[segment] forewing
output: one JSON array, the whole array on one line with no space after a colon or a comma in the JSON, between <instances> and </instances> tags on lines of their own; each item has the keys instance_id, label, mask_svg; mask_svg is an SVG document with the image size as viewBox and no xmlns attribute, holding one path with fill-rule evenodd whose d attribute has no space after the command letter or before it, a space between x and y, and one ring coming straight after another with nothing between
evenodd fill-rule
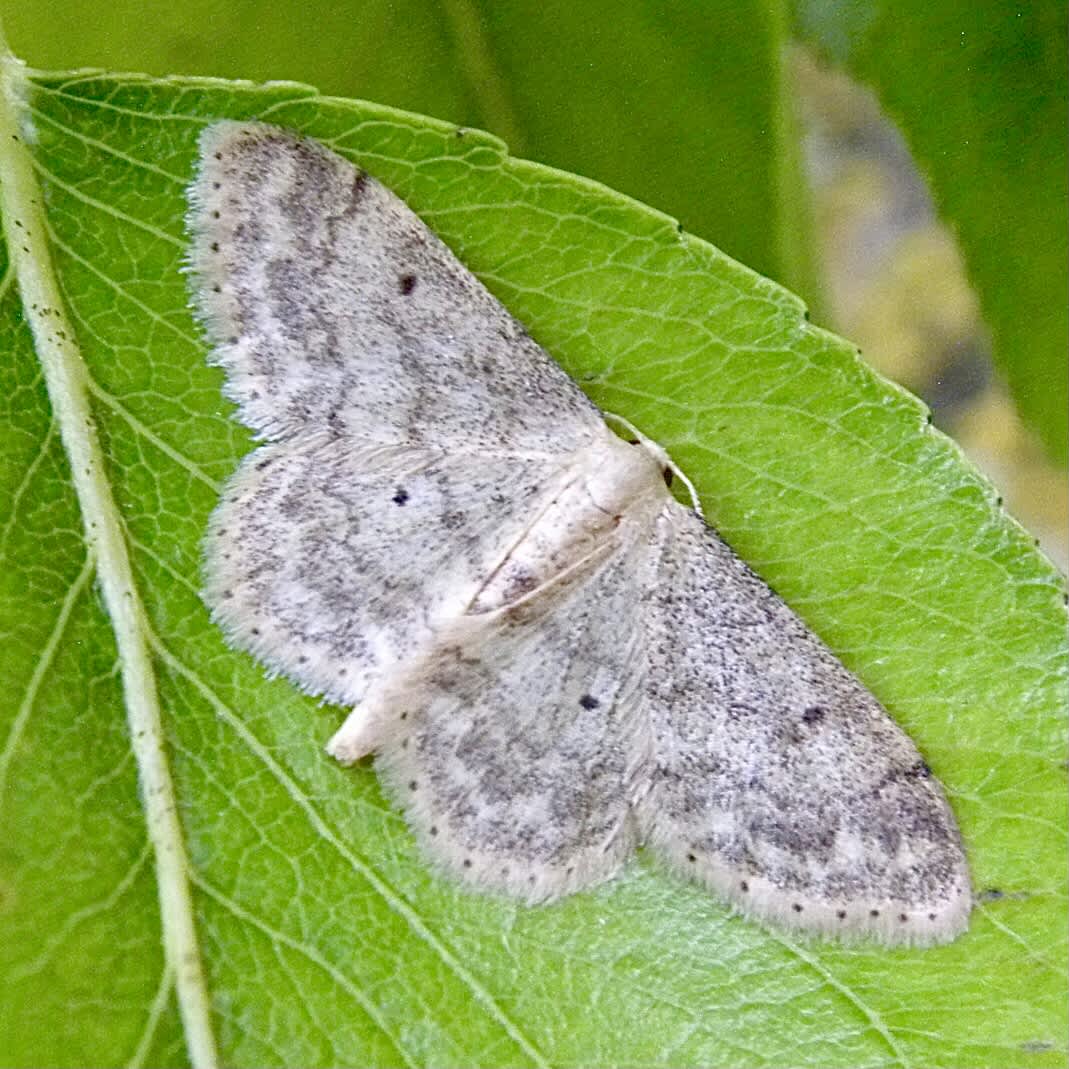
<instances>
[{"instance_id":1,"label":"forewing","mask_svg":"<svg viewBox=\"0 0 1069 1069\"><path fill-rule=\"evenodd\" d=\"M544 500L552 496L563 469L548 469L544 458L469 457L409 448L366 447L356 450L348 439L320 436L260 447L246 458L224 491L207 535L205 598L230 639L312 692L349 705L360 701L371 684L436 640L445 623L460 615L509 547L522 536Z\"/></svg>"},{"instance_id":2,"label":"forewing","mask_svg":"<svg viewBox=\"0 0 1069 1069\"><path fill-rule=\"evenodd\" d=\"M190 191L191 268L195 303L215 349L213 359L227 370L227 394L239 404L242 421L269 439L325 428L376 443L443 448L468 452L571 452L600 427L598 412L557 365L403 202L370 176L317 143L273 126L224 122L208 127L202 136L200 169Z\"/></svg>"},{"instance_id":3,"label":"forewing","mask_svg":"<svg viewBox=\"0 0 1069 1069\"><path fill-rule=\"evenodd\" d=\"M925 943L950 939L965 928L971 903L968 872L956 824L941 789L915 747L876 700L793 613L697 516L673 504L661 517L660 561L646 610L650 662L648 687L655 751L650 791L638 809L643 835L673 866L726 895L739 909L773 920L826 933L871 934L888 941Z\"/></svg>"},{"instance_id":4,"label":"forewing","mask_svg":"<svg viewBox=\"0 0 1069 1069\"><path fill-rule=\"evenodd\" d=\"M386 745L375 762L429 853L455 874L485 889L506 891L532 902L553 898L609 878L634 849L635 833L630 803L641 784L648 741L643 707L637 572L644 558L639 546L615 543L577 566L569 574L492 617L461 621L452 638L428 666L421 682L390 698L403 710L410 732Z\"/></svg>"}]
</instances>

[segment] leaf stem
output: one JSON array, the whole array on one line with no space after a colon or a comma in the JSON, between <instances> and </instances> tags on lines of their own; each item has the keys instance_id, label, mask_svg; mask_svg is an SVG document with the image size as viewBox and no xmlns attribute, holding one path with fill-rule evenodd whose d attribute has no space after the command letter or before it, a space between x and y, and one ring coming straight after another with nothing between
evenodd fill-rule
<instances>
[{"instance_id":1,"label":"leaf stem","mask_svg":"<svg viewBox=\"0 0 1069 1069\"><path fill-rule=\"evenodd\" d=\"M73 486L82 512L90 559L95 558L103 599L116 637L132 748L137 762L150 842L154 850L164 948L168 969L173 973L190 1058L195 1069L207 1069L218 1064L208 996L193 914L188 861L167 757L154 668L147 643L144 608L135 585L122 520L113 495L89 402L85 365L67 315L49 249L42 195L25 137L30 128L26 100L29 85L23 64L7 52L0 34L0 199L6 241L51 403L69 461Z\"/></svg>"}]
</instances>

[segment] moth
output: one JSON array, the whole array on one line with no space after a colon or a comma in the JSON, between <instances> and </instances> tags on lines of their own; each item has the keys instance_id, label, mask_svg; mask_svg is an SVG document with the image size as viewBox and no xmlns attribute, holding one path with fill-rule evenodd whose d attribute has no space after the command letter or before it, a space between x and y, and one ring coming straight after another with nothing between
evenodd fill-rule
<instances>
[{"instance_id":1,"label":"moth","mask_svg":"<svg viewBox=\"0 0 1069 1069\"><path fill-rule=\"evenodd\" d=\"M596 406L419 218L378 181L318 143L266 124L222 122L205 129L189 207L193 301L240 419L262 439L226 484L205 541L205 599L230 642L312 693L352 709L327 747L345 765L374 753L376 769L430 856L461 880L534 903L582 890L614 876L640 844L747 915L799 930L921 944L949 940L966 928L971 902L968 869L957 827L941 787L909 738L874 698L785 604L666 483L674 469L663 448L638 433L628 442L610 430Z\"/></svg>"}]
</instances>

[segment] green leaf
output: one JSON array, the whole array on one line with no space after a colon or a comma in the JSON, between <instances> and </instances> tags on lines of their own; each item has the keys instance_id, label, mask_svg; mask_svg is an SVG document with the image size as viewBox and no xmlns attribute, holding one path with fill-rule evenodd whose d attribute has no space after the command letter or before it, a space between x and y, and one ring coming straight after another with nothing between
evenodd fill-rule
<instances>
[{"instance_id":1,"label":"green leaf","mask_svg":"<svg viewBox=\"0 0 1069 1069\"><path fill-rule=\"evenodd\" d=\"M276 0L256 8L255 33L245 8L212 0L186 0L148 11L142 0L71 0L24 0L6 13L10 40L27 60L40 67L109 66L114 69L268 79L293 78L335 94L374 100L487 130L506 141L512 154L539 160L606 183L679 218L687 229L815 301L820 292L807 211L808 192L795 154L790 95L783 90L787 16L780 0L705 0L700 4L665 4L657 0L583 0L542 0L538 4L375 0Z\"/></svg>"},{"instance_id":2,"label":"green leaf","mask_svg":"<svg viewBox=\"0 0 1069 1069\"><path fill-rule=\"evenodd\" d=\"M950 441L932 430L919 403L866 369L850 345L806 323L800 301L639 204L580 178L507 157L494 138L379 106L320 97L302 86L37 73L28 91L29 151L44 199L12 174L22 149L3 138L7 238L23 285L52 276L28 234L43 221L69 329L32 299L23 310L9 270L0 308L3 360L0 579L0 716L0 1021L2 1064L182 1064L188 1044L208 1063L205 1021L225 1063L237 1065L1063 1065L1065 1054L1065 586ZM917 741L953 799L981 895L967 936L926 952L828 944L765 930L641 859L613 884L538 910L464 892L427 869L401 818L386 806L371 768L340 769L321 750L344 711L318 705L225 646L199 599L199 540L222 483L251 443L233 420L190 314L182 271L184 192L203 125L219 117L260 118L304 131L363 164L407 199L603 406L624 415L673 452L723 533L864 679ZM184 873L173 857L185 853L196 934L182 936ZM162 716L163 769L153 767L154 700ZM141 648L151 654L151 676L131 681Z\"/></svg>"},{"instance_id":3,"label":"green leaf","mask_svg":"<svg viewBox=\"0 0 1069 1069\"><path fill-rule=\"evenodd\" d=\"M797 0L800 29L859 79L873 85L888 113L898 122L930 183L941 214L955 229L993 339L995 361L1007 380L1023 417L1038 433L1052 456L1064 464L1069 446L1066 417L1069 395L1064 358L1069 345L1069 252L1066 219L1069 179L1065 130L1069 118L1065 5L1055 0L1012 6L996 0L942 0L938 3L829 3L824 0Z\"/></svg>"}]
</instances>

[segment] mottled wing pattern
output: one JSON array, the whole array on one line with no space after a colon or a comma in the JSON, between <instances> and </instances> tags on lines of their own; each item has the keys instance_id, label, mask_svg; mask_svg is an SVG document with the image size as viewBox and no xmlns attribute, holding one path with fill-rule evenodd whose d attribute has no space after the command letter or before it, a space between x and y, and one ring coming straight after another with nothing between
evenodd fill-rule
<instances>
[{"instance_id":1,"label":"mottled wing pattern","mask_svg":"<svg viewBox=\"0 0 1069 1069\"><path fill-rule=\"evenodd\" d=\"M247 457L225 488L206 542L206 599L230 638L316 694L353 705L381 675L433 641L441 621L456 615L534 518L574 450L606 431L590 401L430 230L392 192L318 143L266 125L225 122L208 127L201 139L201 167L190 191L191 267L197 306L244 422L272 442Z\"/></svg>"},{"instance_id":2,"label":"mottled wing pattern","mask_svg":"<svg viewBox=\"0 0 1069 1069\"><path fill-rule=\"evenodd\" d=\"M508 548L524 534L544 499L552 496L566 469L549 467L545 459L484 456L474 465L470 457L401 447L355 447L348 438L320 435L261 447L244 459L213 515L206 542L206 599L227 636L312 692L346 704L358 703L372 683L433 641L444 622L461 615Z\"/></svg>"},{"instance_id":3,"label":"mottled wing pattern","mask_svg":"<svg viewBox=\"0 0 1069 1069\"><path fill-rule=\"evenodd\" d=\"M640 571L648 561L646 547L631 539L609 546L566 577L487 619L460 621L442 657L436 658L418 687L406 682L402 705L409 731L389 741L375 762L429 853L455 874L482 887L507 892L532 902L556 897L609 878L633 851L636 833L629 803L640 785L648 744L642 689L644 671L639 613Z\"/></svg>"},{"instance_id":4,"label":"mottled wing pattern","mask_svg":"<svg viewBox=\"0 0 1069 1069\"><path fill-rule=\"evenodd\" d=\"M966 927L970 903L968 871L954 820L940 788L909 739L835 657L699 518L670 499L662 483L666 455L644 439L642 464L623 462L592 403L398 197L325 147L272 126L220 122L203 133L200 171L191 189L192 270L196 304L243 420L264 439L225 488L208 534L206 599L231 639L313 692L356 707L328 748L346 763L377 749L378 766L430 853L464 879L534 901L557 897L611 876L640 841L755 916L811 930L923 943L951 938Z\"/></svg>"},{"instance_id":5,"label":"mottled wing pattern","mask_svg":"<svg viewBox=\"0 0 1069 1069\"><path fill-rule=\"evenodd\" d=\"M951 938L965 928L971 903L968 873L955 821L940 787L913 744L880 705L766 584L753 574L700 518L672 503L661 516L660 560L645 611L649 657L648 693L655 753L650 789L638 809L643 837L678 870L706 883L743 910L777 922L823 932L876 935L886 940L923 943Z\"/></svg>"},{"instance_id":6,"label":"mottled wing pattern","mask_svg":"<svg viewBox=\"0 0 1069 1069\"><path fill-rule=\"evenodd\" d=\"M316 142L268 125L222 122L206 128L201 140L201 167L190 191L191 264L196 305L214 348L213 360L227 370L227 394L239 405L242 421L268 439L321 428L377 443L496 452L566 453L584 444L601 422L595 408L560 368L402 201L370 176Z\"/></svg>"}]
</instances>

